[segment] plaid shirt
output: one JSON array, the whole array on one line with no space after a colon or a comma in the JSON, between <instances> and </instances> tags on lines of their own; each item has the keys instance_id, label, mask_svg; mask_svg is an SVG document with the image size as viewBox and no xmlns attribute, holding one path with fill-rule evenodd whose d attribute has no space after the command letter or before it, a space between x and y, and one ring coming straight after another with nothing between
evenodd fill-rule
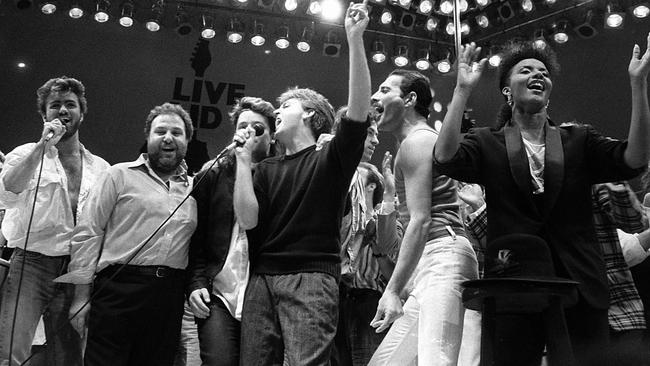
<instances>
[{"instance_id":1,"label":"plaid shirt","mask_svg":"<svg viewBox=\"0 0 650 366\"><path fill-rule=\"evenodd\" d=\"M599 184L592 186L592 202L594 223L598 241L602 248L606 265L610 302L608 313L609 326L615 331L642 329L646 328L643 305L633 281L630 271L623 257L616 229L619 228L627 232L641 232L647 224L647 220L639 202L627 183L623 182L606 184ZM474 216L470 216L466 224L468 231L484 246L487 233L487 209L479 209Z\"/></svg>"}]
</instances>

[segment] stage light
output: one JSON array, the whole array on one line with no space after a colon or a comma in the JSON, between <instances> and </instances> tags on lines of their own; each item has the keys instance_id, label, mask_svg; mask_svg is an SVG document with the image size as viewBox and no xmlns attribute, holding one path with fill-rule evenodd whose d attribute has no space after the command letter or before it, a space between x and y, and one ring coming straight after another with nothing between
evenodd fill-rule
<instances>
[{"instance_id":1,"label":"stage light","mask_svg":"<svg viewBox=\"0 0 650 366\"><path fill-rule=\"evenodd\" d=\"M408 10L410 8L412 0L390 0L390 3L393 5L401 7Z\"/></svg>"},{"instance_id":2,"label":"stage light","mask_svg":"<svg viewBox=\"0 0 650 366\"><path fill-rule=\"evenodd\" d=\"M442 110L442 105L439 101L435 101L433 105L433 108L435 112L440 113Z\"/></svg>"},{"instance_id":3,"label":"stage light","mask_svg":"<svg viewBox=\"0 0 650 366\"><path fill-rule=\"evenodd\" d=\"M45 0L40 3L40 8L42 13L48 15L50 15L56 12L57 8L56 3L52 0Z\"/></svg>"},{"instance_id":4,"label":"stage light","mask_svg":"<svg viewBox=\"0 0 650 366\"><path fill-rule=\"evenodd\" d=\"M258 47L264 45L266 40L264 34L264 28L263 24L256 20L254 22L253 31L253 35L251 38L251 44Z\"/></svg>"},{"instance_id":5,"label":"stage light","mask_svg":"<svg viewBox=\"0 0 650 366\"><path fill-rule=\"evenodd\" d=\"M435 17L429 17L426 22L425 25L425 29L430 32L432 32L436 30L438 26L439 22L439 19Z\"/></svg>"},{"instance_id":6,"label":"stage light","mask_svg":"<svg viewBox=\"0 0 650 366\"><path fill-rule=\"evenodd\" d=\"M498 7L497 11L502 23L506 23L508 20L512 19L515 15L514 11L512 7L509 2L507 2L503 3Z\"/></svg>"},{"instance_id":7,"label":"stage light","mask_svg":"<svg viewBox=\"0 0 650 366\"><path fill-rule=\"evenodd\" d=\"M439 8L441 13L447 15L451 15L453 11L454 8L453 1L449 0L444 0L440 2Z\"/></svg>"},{"instance_id":8,"label":"stage light","mask_svg":"<svg viewBox=\"0 0 650 366\"><path fill-rule=\"evenodd\" d=\"M371 58L373 62L378 63L383 63L386 59L387 57L384 43L381 41L377 40L373 42L372 47Z\"/></svg>"},{"instance_id":9,"label":"stage light","mask_svg":"<svg viewBox=\"0 0 650 366\"><path fill-rule=\"evenodd\" d=\"M481 9L485 8L485 7L491 3L491 1L489 0L476 0L476 5Z\"/></svg>"},{"instance_id":10,"label":"stage light","mask_svg":"<svg viewBox=\"0 0 650 366\"><path fill-rule=\"evenodd\" d=\"M321 4L322 8L322 15L325 20L331 21L335 21L339 19L343 13L343 9L340 2L336 0L324 0Z\"/></svg>"},{"instance_id":11,"label":"stage light","mask_svg":"<svg viewBox=\"0 0 650 366\"><path fill-rule=\"evenodd\" d=\"M293 12L297 9L298 5L298 4L297 0L285 0L284 7L284 9L288 12Z\"/></svg>"},{"instance_id":12,"label":"stage light","mask_svg":"<svg viewBox=\"0 0 650 366\"><path fill-rule=\"evenodd\" d=\"M543 49L546 48L548 44L546 40L546 31L543 29L537 29L534 34L532 44L533 42L533 46L539 49Z\"/></svg>"},{"instance_id":13,"label":"stage light","mask_svg":"<svg viewBox=\"0 0 650 366\"><path fill-rule=\"evenodd\" d=\"M276 39L275 43L276 47L280 49L284 49L288 48L290 44L289 37L289 28L287 25L283 25L278 28L278 33L277 31L278 36Z\"/></svg>"},{"instance_id":14,"label":"stage light","mask_svg":"<svg viewBox=\"0 0 650 366\"><path fill-rule=\"evenodd\" d=\"M534 4L532 0L520 0L520 4L521 8L524 12L529 13L533 11L535 7L534 8Z\"/></svg>"},{"instance_id":15,"label":"stage light","mask_svg":"<svg viewBox=\"0 0 650 366\"><path fill-rule=\"evenodd\" d=\"M69 16L74 19L78 19L82 17L84 13L84 11L79 4L79 3L73 1L73 2L70 9L68 13Z\"/></svg>"},{"instance_id":16,"label":"stage light","mask_svg":"<svg viewBox=\"0 0 650 366\"><path fill-rule=\"evenodd\" d=\"M439 72L443 74L449 73L451 71L452 63L451 63L449 54L448 52L446 57L436 62L436 67L438 71Z\"/></svg>"},{"instance_id":17,"label":"stage light","mask_svg":"<svg viewBox=\"0 0 650 366\"><path fill-rule=\"evenodd\" d=\"M148 21L145 24L147 29L152 32L156 32L160 30L161 26L161 22L162 16L164 9L164 0L158 0L158 2L153 5L151 11L152 14Z\"/></svg>"},{"instance_id":18,"label":"stage light","mask_svg":"<svg viewBox=\"0 0 650 366\"><path fill-rule=\"evenodd\" d=\"M231 17L227 25L226 33L226 37L229 42L234 44L239 43L243 40L244 34L244 28L241 22L235 18Z\"/></svg>"},{"instance_id":19,"label":"stage light","mask_svg":"<svg viewBox=\"0 0 650 366\"><path fill-rule=\"evenodd\" d=\"M445 28L445 30L448 35L453 36L455 33L455 26L453 22L453 21L450 20L447 24Z\"/></svg>"},{"instance_id":20,"label":"stage light","mask_svg":"<svg viewBox=\"0 0 650 366\"><path fill-rule=\"evenodd\" d=\"M133 25L134 21L133 19L134 5L131 1L125 1L121 6L121 12L119 20L119 24L123 26L124 27L130 27Z\"/></svg>"},{"instance_id":21,"label":"stage light","mask_svg":"<svg viewBox=\"0 0 650 366\"><path fill-rule=\"evenodd\" d=\"M418 6L417 11L419 13L424 15L428 15L432 12L433 8L433 1L431 0L421 0Z\"/></svg>"},{"instance_id":22,"label":"stage light","mask_svg":"<svg viewBox=\"0 0 650 366\"><path fill-rule=\"evenodd\" d=\"M499 54L493 54L489 56L488 61L488 62L491 67L495 68L499 66L502 60L502 56Z\"/></svg>"},{"instance_id":23,"label":"stage light","mask_svg":"<svg viewBox=\"0 0 650 366\"><path fill-rule=\"evenodd\" d=\"M650 14L650 4L646 2L641 2L631 7L631 12L635 17L640 19L648 17Z\"/></svg>"},{"instance_id":24,"label":"stage light","mask_svg":"<svg viewBox=\"0 0 650 366\"><path fill-rule=\"evenodd\" d=\"M589 10L586 14L583 23L578 25L573 28L574 32L580 37L584 39L588 39L594 37L598 32L595 27L591 24L592 22L594 13L593 10Z\"/></svg>"},{"instance_id":25,"label":"stage light","mask_svg":"<svg viewBox=\"0 0 650 366\"><path fill-rule=\"evenodd\" d=\"M302 31L301 37L299 41L296 45L297 49L302 52L308 52L311 48L311 44L314 32L314 23L312 23L311 26L307 26L303 28L303 33Z\"/></svg>"},{"instance_id":26,"label":"stage light","mask_svg":"<svg viewBox=\"0 0 650 366\"><path fill-rule=\"evenodd\" d=\"M625 14L618 5L618 4L613 2L609 2L606 7L605 20L604 27L608 29L618 29L622 28L625 18Z\"/></svg>"},{"instance_id":27,"label":"stage light","mask_svg":"<svg viewBox=\"0 0 650 366\"><path fill-rule=\"evenodd\" d=\"M179 3L177 7L177 11L175 16L176 26L176 31L179 35L183 36L187 35L191 33L193 29L192 23L189 20L189 16L183 6Z\"/></svg>"},{"instance_id":28,"label":"stage light","mask_svg":"<svg viewBox=\"0 0 650 366\"><path fill-rule=\"evenodd\" d=\"M413 30L415 24L416 18L415 14L410 13L406 12L402 12L401 19L400 17L400 22L398 23L399 27L409 31Z\"/></svg>"},{"instance_id":29,"label":"stage light","mask_svg":"<svg viewBox=\"0 0 650 366\"><path fill-rule=\"evenodd\" d=\"M257 2L258 7L263 9L270 10L273 8L275 1L276 0L258 0L258 4Z\"/></svg>"},{"instance_id":30,"label":"stage light","mask_svg":"<svg viewBox=\"0 0 650 366\"><path fill-rule=\"evenodd\" d=\"M211 39L215 37L216 33L214 29L214 17L210 15L207 15L203 14L202 17L202 24L201 37L205 39Z\"/></svg>"},{"instance_id":31,"label":"stage light","mask_svg":"<svg viewBox=\"0 0 650 366\"><path fill-rule=\"evenodd\" d=\"M484 29L489 27L490 23L489 19L486 13L479 13L475 18L476 23L480 28L484 28Z\"/></svg>"},{"instance_id":32,"label":"stage light","mask_svg":"<svg viewBox=\"0 0 650 366\"><path fill-rule=\"evenodd\" d=\"M381 24L386 25L392 23L394 17L392 12L390 10L386 9L384 9L380 17L380 20Z\"/></svg>"},{"instance_id":33,"label":"stage light","mask_svg":"<svg viewBox=\"0 0 650 366\"><path fill-rule=\"evenodd\" d=\"M431 68L431 63L429 59L430 54L429 49L424 48L426 49L420 49L418 52L418 58L416 62L415 63L416 68L421 71L425 71Z\"/></svg>"},{"instance_id":34,"label":"stage light","mask_svg":"<svg viewBox=\"0 0 650 366\"><path fill-rule=\"evenodd\" d=\"M28 66L23 62L18 62L17 65L18 68L20 69L24 69Z\"/></svg>"},{"instance_id":35,"label":"stage light","mask_svg":"<svg viewBox=\"0 0 650 366\"><path fill-rule=\"evenodd\" d=\"M471 29L468 22L466 21L461 21L461 34L464 35L469 35Z\"/></svg>"},{"instance_id":36,"label":"stage light","mask_svg":"<svg viewBox=\"0 0 650 366\"><path fill-rule=\"evenodd\" d=\"M557 0L544 0L544 4L548 6L552 6L556 4Z\"/></svg>"},{"instance_id":37,"label":"stage light","mask_svg":"<svg viewBox=\"0 0 650 366\"><path fill-rule=\"evenodd\" d=\"M567 32L568 26L568 21L564 20L561 20L555 23L554 23L552 27L553 31L553 39L556 43L561 44L568 42L569 38L569 36Z\"/></svg>"},{"instance_id":38,"label":"stage light","mask_svg":"<svg viewBox=\"0 0 650 366\"><path fill-rule=\"evenodd\" d=\"M395 66L400 67L404 67L408 65L409 64L408 51L408 46L404 45L398 45L396 49L396 54L393 58L393 62Z\"/></svg>"},{"instance_id":39,"label":"stage light","mask_svg":"<svg viewBox=\"0 0 650 366\"><path fill-rule=\"evenodd\" d=\"M32 3L32 1L30 0L14 0L14 2L17 8L21 10L27 9L31 7Z\"/></svg>"},{"instance_id":40,"label":"stage light","mask_svg":"<svg viewBox=\"0 0 650 366\"><path fill-rule=\"evenodd\" d=\"M96 10L94 15L94 19L98 22L102 23L108 21L109 17L108 10L110 6L110 2L107 0L97 0L96 3Z\"/></svg>"},{"instance_id":41,"label":"stage light","mask_svg":"<svg viewBox=\"0 0 650 366\"><path fill-rule=\"evenodd\" d=\"M322 10L322 9L321 5L319 1L311 1L308 7L307 12L308 15L317 15L321 14Z\"/></svg>"},{"instance_id":42,"label":"stage light","mask_svg":"<svg viewBox=\"0 0 650 366\"><path fill-rule=\"evenodd\" d=\"M373 3L378 5L385 6L386 4L386 0L369 0L369 3Z\"/></svg>"},{"instance_id":43,"label":"stage light","mask_svg":"<svg viewBox=\"0 0 650 366\"><path fill-rule=\"evenodd\" d=\"M341 43L334 29L328 31L325 38L325 42L323 44L323 55L330 57L339 57L340 53Z\"/></svg>"}]
</instances>

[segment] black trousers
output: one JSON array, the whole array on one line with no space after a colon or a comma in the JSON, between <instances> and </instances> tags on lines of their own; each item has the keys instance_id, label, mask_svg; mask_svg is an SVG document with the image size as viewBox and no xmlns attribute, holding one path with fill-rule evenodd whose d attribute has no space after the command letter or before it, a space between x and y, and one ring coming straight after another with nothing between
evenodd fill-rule
<instances>
[{"instance_id":1,"label":"black trousers","mask_svg":"<svg viewBox=\"0 0 650 366\"><path fill-rule=\"evenodd\" d=\"M88 325L88 339L84 358L85 366L169 366L173 365L175 353L177 349L180 333L184 302L184 280L183 271L177 270L156 271L155 267L130 266L114 278L109 280L117 266L112 266L100 272L96 278L93 291L96 297L92 300Z\"/></svg>"}]
</instances>

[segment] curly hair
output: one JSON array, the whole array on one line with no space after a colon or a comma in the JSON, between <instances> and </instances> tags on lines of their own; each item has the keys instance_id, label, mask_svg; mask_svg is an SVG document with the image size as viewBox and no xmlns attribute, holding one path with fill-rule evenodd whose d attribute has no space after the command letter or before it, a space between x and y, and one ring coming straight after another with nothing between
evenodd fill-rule
<instances>
[{"instance_id":1,"label":"curly hair","mask_svg":"<svg viewBox=\"0 0 650 366\"><path fill-rule=\"evenodd\" d=\"M314 111L314 114L309 122L309 127L316 141L322 133L330 133L334 120L334 108L324 96L317 92L311 89L294 87L287 90L278 98L278 102L281 104L290 99L296 99L300 101L304 109Z\"/></svg>"},{"instance_id":2,"label":"curly hair","mask_svg":"<svg viewBox=\"0 0 650 366\"><path fill-rule=\"evenodd\" d=\"M145 139L147 139L150 133L152 122L154 119L160 115L177 115L183 120L185 128L186 138L189 142L193 135L193 126L191 118L187 111L181 106L177 104L169 103L165 103L161 105L154 107L149 113L146 119L144 131L145 135Z\"/></svg>"},{"instance_id":3,"label":"curly hair","mask_svg":"<svg viewBox=\"0 0 650 366\"><path fill-rule=\"evenodd\" d=\"M53 93L64 93L71 92L75 94L79 101L81 112L84 115L87 111L87 101L85 97L85 87L79 80L65 76L50 79L37 89L36 93L37 95L37 107L40 114L44 116L46 107L45 105L48 97Z\"/></svg>"},{"instance_id":4,"label":"curly hair","mask_svg":"<svg viewBox=\"0 0 650 366\"><path fill-rule=\"evenodd\" d=\"M248 110L259 114L266 118L271 133L275 133L275 115L274 113L275 109L271 103L261 98L245 96L238 100L229 114L230 119L233 125L236 126L238 119L242 112Z\"/></svg>"}]
</instances>

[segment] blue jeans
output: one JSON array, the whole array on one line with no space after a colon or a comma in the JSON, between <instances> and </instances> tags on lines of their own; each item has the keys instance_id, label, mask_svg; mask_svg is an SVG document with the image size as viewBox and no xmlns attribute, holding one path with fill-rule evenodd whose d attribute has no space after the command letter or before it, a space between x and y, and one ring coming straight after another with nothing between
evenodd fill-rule
<instances>
[{"instance_id":1,"label":"blue jeans","mask_svg":"<svg viewBox=\"0 0 650 366\"><path fill-rule=\"evenodd\" d=\"M12 323L15 315L16 319L14 330L11 365L19 365L30 356L31 345L39 319L43 314L47 343L47 353L48 365L59 366L70 366L81 365L81 338L72 327L68 319L68 311L71 303L74 287L70 284L55 283L51 281L67 271L68 256L51 257L36 252L26 251L16 248L12 256L8 276L3 289L2 303L0 307L0 360L8 360L11 337ZM17 296L21 266L23 261L25 261L18 310L14 315Z\"/></svg>"},{"instance_id":2,"label":"blue jeans","mask_svg":"<svg viewBox=\"0 0 650 366\"><path fill-rule=\"evenodd\" d=\"M338 298L339 292L337 279L328 274L311 272L283 275L266 275L252 274L247 287L243 309L240 362L242 366L282 365L284 356L288 365L329 365L331 351L338 319Z\"/></svg>"},{"instance_id":3,"label":"blue jeans","mask_svg":"<svg viewBox=\"0 0 650 366\"><path fill-rule=\"evenodd\" d=\"M179 346L175 357L174 366L202 366L199 354L199 340L197 330L197 326L195 322L195 318L190 309L188 302L185 301L184 310L181 327Z\"/></svg>"},{"instance_id":4,"label":"blue jeans","mask_svg":"<svg viewBox=\"0 0 650 366\"><path fill-rule=\"evenodd\" d=\"M205 319L196 318L198 329L198 333L202 366L236 366L239 364L240 348L240 336L241 326L240 322L231 315L221 299L211 294L211 300L209 305L210 313L209 317Z\"/></svg>"}]
</instances>

